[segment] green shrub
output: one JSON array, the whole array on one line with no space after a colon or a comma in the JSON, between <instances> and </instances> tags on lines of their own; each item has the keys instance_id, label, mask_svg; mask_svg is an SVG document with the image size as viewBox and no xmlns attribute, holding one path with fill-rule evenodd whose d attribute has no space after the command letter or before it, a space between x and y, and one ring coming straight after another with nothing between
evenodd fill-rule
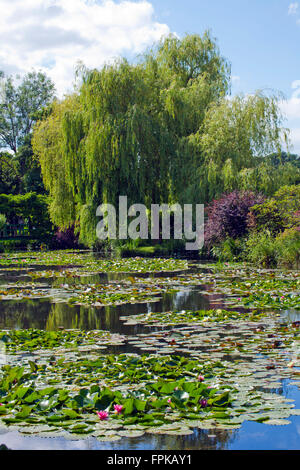
<instances>
[{"instance_id":1,"label":"green shrub","mask_svg":"<svg viewBox=\"0 0 300 470\"><path fill-rule=\"evenodd\" d=\"M213 258L217 259L220 261L237 261L243 258L243 255L245 247L245 238L243 237L235 239L229 237L225 240L217 245L214 245L211 250L211 255L212 253Z\"/></svg>"},{"instance_id":2,"label":"green shrub","mask_svg":"<svg viewBox=\"0 0 300 470\"><path fill-rule=\"evenodd\" d=\"M278 251L278 258L279 264L291 268L298 268L300 264L300 231L296 229L287 229L276 238L276 242Z\"/></svg>"},{"instance_id":3,"label":"green shrub","mask_svg":"<svg viewBox=\"0 0 300 470\"><path fill-rule=\"evenodd\" d=\"M294 228L286 230L275 237L269 231L257 232L252 232L246 243L247 251L247 259L254 264L266 267L284 266L290 268L298 268L300 264L300 231Z\"/></svg>"},{"instance_id":4,"label":"green shrub","mask_svg":"<svg viewBox=\"0 0 300 470\"><path fill-rule=\"evenodd\" d=\"M278 249L276 241L276 238L272 236L270 232L266 231L260 232L252 232L248 238L246 242L246 247L247 259L251 262L257 265L260 265L264 267L275 267L278 262Z\"/></svg>"},{"instance_id":5,"label":"green shrub","mask_svg":"<svg viewBox=\"0 0 300 470\"><path fill-rule=\"evenodd\" d=\"M269 231L273 234L276 235L288 228L296 227L300 222L299 210L300 204L300 185L295 185L291 186L284 186L277 191L272 198L261 204L254 205L250 210L248 218L248 227L257 231L260 230Z\"/></svg>"}]
</instances>

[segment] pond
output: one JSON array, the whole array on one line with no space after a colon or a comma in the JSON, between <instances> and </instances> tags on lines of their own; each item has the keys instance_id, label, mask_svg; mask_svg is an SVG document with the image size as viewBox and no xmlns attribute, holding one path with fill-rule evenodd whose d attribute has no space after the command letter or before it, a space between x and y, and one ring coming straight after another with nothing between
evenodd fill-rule
<instances>
[{"instance_id":1,"label":"pond","mask_svg":"<svg viewBox=\"0 0 300 470\"><path fill-rule=\"evenodd\" d=\"M11 449L107 449L112 450L131 449L168 450L172 449L291 450L300 448L300 376L299 337L300 315L300 271L264 270L241 264L214 264L190 260L127 258L122 260L102 259L86 252L32 253L2 255L0 262L0 391L0 443ZM121 412L112 410L117 402Z\"/></svg>"}]
</instances>

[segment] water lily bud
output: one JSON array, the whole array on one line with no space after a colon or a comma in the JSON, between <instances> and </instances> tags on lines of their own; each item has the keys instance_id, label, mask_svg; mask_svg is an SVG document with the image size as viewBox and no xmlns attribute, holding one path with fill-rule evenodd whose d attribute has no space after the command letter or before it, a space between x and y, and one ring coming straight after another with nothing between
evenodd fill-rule
<instances>
[{"instance_id":1,"label":"water lily bud","mask_svg":"<svg viewBox=\"0 0 300 470\"><path fill-rule=\"evenodd\" d=\"M120 414L121 413L123 409L123 405L114 405L114 409L116 414Z\"/></svg>"}]
</instances>

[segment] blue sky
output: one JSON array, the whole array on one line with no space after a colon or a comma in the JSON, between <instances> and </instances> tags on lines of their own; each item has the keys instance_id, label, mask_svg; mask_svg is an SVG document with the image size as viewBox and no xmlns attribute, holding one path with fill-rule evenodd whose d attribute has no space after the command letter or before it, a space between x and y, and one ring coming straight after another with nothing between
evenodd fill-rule
<instances>
[{"instance_id":1,"label":"blue sky","mask_svg":"<svg viewBox=\"0 0 300 470\"><path fill-rule=\"evenodd\" d=\"M300 78L300 55L299 51L300 39L300 24L296 24L300 18L300 3L298 8L299 14L289 14L289 5L294 2L287 0L163 0L152 0L157 20L163 23L167 23L171 30L182 36L186 33L203 33L205 29L210 29L217 39L221 52L232 63L232 75L239 77L235 89L246 93L251 92L259 88L274 88L282 91L290 96L292 82Z\"/></svg>"},{"instance_id":2,"label":"blue sky","mask_svg":"<svg viewBox=\"0 0 300 470\"><path fill-rule=\"evenodd\" d=\"M258 89L269 89L282 92L287 100L282 106L286 118L285 125L291 129L292 151L300 154L300 6L300 2L283 0L152 0L157 20L163 23L167 23L171 30L182 36L186 33L195 33L202 34L206 29L210 29L213 36L217 38L221 53L230 61L232 68L232 93L251 93Z\"/></svg>"},{"instance_id":3,"label":"blue sky","mask_svg":"<svg viewBox=\"0 0 300 470\"><path fill-rule=\"evenodd\" d=\"M44 70L55 82L59 95L72 90L75 65L80 60L90 67L98 67L120 55L130 57L140 52L162 36L172 32L181 37L187 33L202 34L208 28L217 40L221 52L232 64L232 93L251 93L258 89L271 89L283 92L287 100L281 104L287 119L285 125L291 129L292 151L300 154L300 1L288 0L1 0L0 33L0 69L9 74L22 74L34 68Z\"/></svg>"}]
</instances>

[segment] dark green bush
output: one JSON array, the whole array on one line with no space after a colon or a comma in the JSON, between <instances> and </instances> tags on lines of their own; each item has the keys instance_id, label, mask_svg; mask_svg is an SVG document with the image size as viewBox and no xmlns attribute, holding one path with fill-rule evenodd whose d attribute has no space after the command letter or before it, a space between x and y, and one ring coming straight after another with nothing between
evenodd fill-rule
<instances>
[{"instance_id":1,"label":"dark green bush","mask_svg":"<svg viewBox=\"0 0 300 470\"><path fill-rule=\"evenodd\" d=\"M20 218L27 222L29 233L32 237L32 238L46 242L50 242L53 236L53 227L48 214L48 197L44 195L40 195L33 192L22 195L0 194L0 213L5 215L8 224L15 224L18 219Z\"/></svg>"}]
</instances>

